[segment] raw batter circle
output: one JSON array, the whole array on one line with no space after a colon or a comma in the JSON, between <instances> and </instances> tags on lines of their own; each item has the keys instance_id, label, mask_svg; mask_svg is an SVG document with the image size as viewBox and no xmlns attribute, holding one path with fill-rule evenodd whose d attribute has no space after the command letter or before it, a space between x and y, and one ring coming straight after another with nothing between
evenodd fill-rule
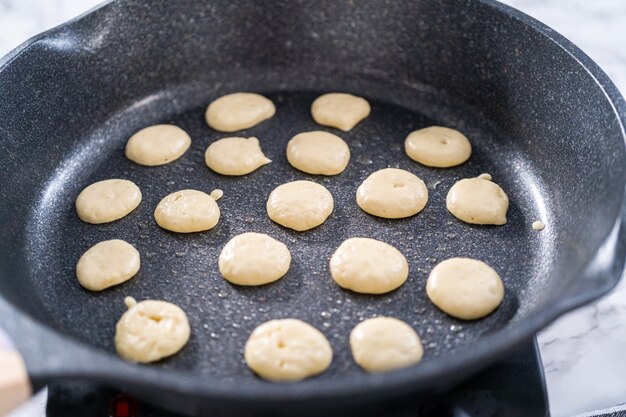
<instances>
[{"instance_id":1,"label":"raw batter circle","mask_svg":"<svg viewBox=\"0 0 626 417\"><path fill-rule=\"evenodd\" d=\"M459 165L467 161L471 157L472 148L470 143L466 136L456 130L444 127L436 126L429 127L417 130L409 134L405 141L405 150L408 156L413 160L424 165L432 167L445 168Z\"/></svg>"},{"instance_id":2,"label":"raw batter circle","mask_svg":"<svg viewBox=\"0 0 626 417\"><path fill-rule=\"evenodd\" d=\"M253 93L244 93L240 92L222 96L214 101L208 106L205 114L205 118L208 125L216 130L224 132L233 132L249 128L254 126L261 122L270 118L275 114L275 107L272 101L261 95Z\"/></svg>"},{"instance_id":3,"label":"raw batter circle","mask_svg":"<svg viewBox=\"0 0 626 417\"><path fill-rule=\"evenodd\" d=\"M76 269L76 273L79 283L85 288L92 291L100 291L112 286L122 283L132 278L140 270L140 254L132 245L122 240L115 239L100 242L90 248L82 255L77 264Z\"/></svg>"},{"instance_id":4,"label":"raw batter circle","mask_svg":"<svg viewBox=\"0 0 626 417\"><path fill-rule=\"evenodd\" d=\"M146 300L138 303L131 297L126 297L124 301L128 309L121 317L116 326L115 345L118 354L127 361L145 363L153 362L172 355L180 351L186 344L190 336L190 326L186 314L180 307L164 301Z\"/></svg>"},{"instance_id":5,"label":"raw batter circle","mask_svg":"<svg viewBox=\"0 0 626 417\"><path fill-rule=\"evenodd\" d=\"M426 186L420 178L405 170L393 168L387 168L375 172L368 176L358 188L356 195L357 203L365 212L379 217L395 219L409 217L418 213L424 208L428 200L428 191Z\"/></svg>"},{"instance_id":6,"label":"raw batter circle","mask_svg":"<svg viewBox=\"0 0 626 417\"><path fill-rule=\"evenodd\" d=\"M214 197L221 195L215 190L210 195L198 190L187 189L171 193L160 201L155 210L154 215L157 224L164 229L175 232L182 233L188 233L204 231L211 229L218 223L220 216L220 210Z\"/></svg>"},{"instance_id":7,"label":"raw batter circle","mask_svg":"<svg viewBox=\"0 0 626 417\"><path fill-rule=\"evenodd\" d=\"M271 192L266 205L267 213L271 220L285 227L298 231L303 231L311 229L320 225L326 220L333 210L333 198L330 192L323 186L314 182L308 181L300 180L286 183L277 187Z\"/></svg>"},{"instance_id":8,"label":"raw batter circle","mask_svg":"<svg viewBox=\"0 0 626 417\"><path fill-rule=\"evenodd\" d=\"M264 285L278 280L287 273L291 262L291 253L286 245L266 234L249 232L238 235L231 239L224 247L219 257L219 269L224 278L234 284L248 286Z\"/></svg>"},{"instance_id":9,"label":"raw batter circle","mask_svg":"<svg viewBox=\"0 0 626 417\"><path fill-rule=\"evenodd\" d=\"M422 359L423 349L420 339L415 330L403 321L389 317L377 317L362 321L350 332L350 344L354 361L365 370L369 372L381 372L403 368L417 363Z\"/></svg>"},{"instance_id":10,"label":"raw batter circle","mask_svg":"<svg viewBox=\"0 0 626 417\"><path fill-rule=\"evenodd\" d=\"M206 150L205 155L205 164L212 170L223 175L236 176L245 175L254 171L260 167L271 162L263 153L260 147L259 140L255 137L246 138L238 137L231 137L218 140L210 144Z\"/></svg>"},{"instance_id":11,"label":"raw batter circle","mask_svg":"<svg viewBox=\"0 0 626 417\"><path fill-rule=\"evenodd\" d=\"M337 128L343 131L348 131L350 130L369 115L371 110L369 103L365 99L350 94L342 93L328 93L319 97L312 103L311 110L312 117L318 124Z\"/></svg>"},{"instance_id":12,"label":"raw batter circle","mask_svg":"<svg viewBox=\"0 0 626 417\"><path fill-rule=\"evenodd\" d=\"M447 195L446 202L448 210L456 217L466 223L484 225L503 225L507 223L506 215L509 204L509 200L506 194L500 186L484 178L475 178L463 179L457 182L452 186Z\"/></svg>"},{"instance_id":13,"label":"raw batter circle","mask_svg":"<svg viewBox=\"0 0 626 417\"><path fill-rule=\"evenodd\" d=\"M138 164L148 166L156 166L169 163L179 158L187 151L191 144L191 139L185 131L179 127L173 125L163 124L146 127L130 137L125 148L125 154L128 159Z\"/></svg>"},{"instance_id":14,"label":"raw batter circle","mask_svg":"<svg viewBox=\"0 0 626 417\"><path fill-rule=\"evenodd\" d=\"M325 336L318 330L312 326L298 319L282 319L268 321L260 325L253 331L245 345L244 354L245 360L251 370L266 380L289 382L298 381L325 371L331 363L333 354L331 346Z\"/></svg>"},{"instance_id":15,"label":"raw batter circle","mask_svg":"<svg viewBox=\"0 0 626 417\"><path fill-rule=\"evenodd\" d=\"M431 272L427 280L426 289L428 297L437 307L451 316L466 320L471 320L485 317L495 310L502 302L504 295L504 289L503 284L497 272L485 263L481 261L467 258L452 258L439 263Z\"/></svg>"},{"instance_id":16,"label":"raw batter circle","mask_svg":"<svg viewBox=\"0 0 626 417\"><path fill-rule=\"evenodd\" d=\"M142 195L140 190L133 182L122 179L110 179L93 183L81 191L76 200L75 205L77 213L80 219L88 223L94 224L98 224L110 222L117 220L127 215L135 209L140 203L142 199Z\"/></svg>"},{"instance_id":17,"label":"raw batter circle","mask_svg":"<svg viewBox=\"0 0 626 417\"><path fill-rule=\"evenodd\" d=\"M317 175L336 175L344 171L350 159L350 151L348 146L345 141L336 135L322 131L311 131L295 135L289 142L287 146L287 157L288 161L294 168L307 173Z\"/></svg>"},{"instance_id":18,"label":"raw batter circle","mask_svg":"<svg viewBox=\"0 0 626 417\"><path fill-rule=\"evenodd\" d=\"M398 288L405 282L408 276L408 262L402 253L394 247L384 242L368 238L349 238L338 247L330 259L330 270L333 279L340 287L361 293L372 294L381 294L389 292Z\"/></svg>"}]
</instances>

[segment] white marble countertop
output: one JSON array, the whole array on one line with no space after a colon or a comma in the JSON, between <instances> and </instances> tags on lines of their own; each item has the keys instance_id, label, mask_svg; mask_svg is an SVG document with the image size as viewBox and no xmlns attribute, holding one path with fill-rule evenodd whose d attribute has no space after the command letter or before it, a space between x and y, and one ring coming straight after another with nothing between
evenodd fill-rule
<instances>
[{"instance_id":1,"label":"white marble countertop","mask_svg":"<svg viewBox=\"0 0 626 417\"><path fill-rule=\"evenodd\" d=\"M538 338L547 382L551 413L554 417L596 414L600 409L614 410L626 409L626 279L609 295L598 302L566 315L541 333ZM626 0L503 0L508 4L521 10L554 28L575 43L600 65L614 81L622 92L626 92ZM30 37L81 13L98 4L100 0L0 0L0 57ZM12 417L39 417L45 414L45 393L41 393Z\"/></svg>"}]
</instances>

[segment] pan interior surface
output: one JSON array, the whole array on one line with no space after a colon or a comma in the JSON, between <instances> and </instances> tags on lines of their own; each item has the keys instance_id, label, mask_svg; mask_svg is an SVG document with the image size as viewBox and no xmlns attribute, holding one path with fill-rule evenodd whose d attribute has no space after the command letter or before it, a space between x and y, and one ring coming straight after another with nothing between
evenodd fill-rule
<instances>
[{"instance_id":1,"label":"pan interior surface","mask_svg":"<svg viewBox=\"0 0 626 417\"><path fill-rule=\"evenodd\" d=\"M435 93L412 91L410 103L394 97L393 90L400 95L402 86L385 85L381 82L357 80L350 92L365 95L372 105L372 115L346 134L316 125L309 114L312 101L326 90L312 91L272 90L270 86L255 89L276 103L277 116L236 136L257 136L265 153L274 162L244 177L226 177L211 172L204 164L203 152L211 141L232 135L214 132L204 123L203 112L207 103L217 96L206 87L207 96L198 102L186 95L187 87L159 93L123 110L85 139L59 167L45 189L39 206L35 209L30 235L31 276L47 276L32 281L33 293L46 312L49 323L68 335L113 353L114 325L124 310L123 297L166 300L181 306L188 314L193 331L190 342L181 353L154 366L221 378L254 378L242 359L242 347L253 328L268 319L298 317L326 333L336 354L331 369L318 378L366 378L350 357L348 334L359 321L377 315L389 315L406 321L421 335L425 348L425 361L439 361L473 345L486 333L494 332L521 315L525 308L522 294L531 285L542 285L546 275L546 255L552 252L549 228L540 234L529 227L536 218L551 218L539 180L514 144L478 114ZM505 282L506 296L498 311L483 320L468 323L448 317L429 302L425 293L426 277L437 262L456 255L484 260L498 271ZM361 295L340 289L331 279L328 265L331 254L344 239L361 236L376 238L398 247L410 262L410 276L405 285L391 293L378 296ZM291 269L281 281L260 287L237 287L226 282L219 274L217 260L222 247L232 236L250 231L267 233L288 245L293 257ZM373 171L389 167L403 168L421 177L429 187L429 203L421 213L408 219L386 220L367 215L355 204L356 187ZM265 203L271 190L284 182L301 179L315 181L330 189L336 204L331 217L319 227L301 234L273 223L266 214ZM74 275L75 264L82 253L97 241L120 238L130 242L142 253L141 271L130 281L97 294L81 289ZM487 172L507 191L511 201L507 223L504 227L472 226L455 219L445 208L446 192L455 181ZM219 224L210 231L187 235L168 232L157 227L152 214L159 200L173 191L191 188L208 192L219 187L225 194L218 202L222 214ZM343 137L351 149L351 161L345 172L333 177L309 176L290 167L285 156L286 142L297 133L319 129L330 131ZM80 190L91 182L111 178L126 178L138 184L144 196L139 208L119 221L101 225L89 225L78 220L73 203ZM407 158L402 144L408 132L431 125L451 126L462 131L471 139L474 150L469 163L450 169L426 168ZM172 123L185 129L192 138L192 147L180 160L154 169L137 165L126 159L123 150L127 138L140 128L155 123ZM181 104L181 111L163 112L163 100ZM235 84L220 88L220 92L247 90L251 87ZM249 77L250 84L260 86L263 81ZM378 99L376 91L388 91L388 95Z\"/></svg>"},{"instance_id":2,"label":"pan interior surface","mask_svg":"<svg viewBox=\"0 0 626 417\"><path fill-rule=\"evenodd\" d=\"M403 385L406 390L426 387L436 378L453 381L465 369L477 369L564 312L607 291L619 279L624 257L609 251L605 265L615 265L609 274L601 268L588 273L590 261L618 233L626 175L623 118L624 102L598 68L570 43L531 19L488 0L433 0L385 2L368 1L290 2L125 0L108 3L94 12L33 41L0 63L0 149L5 157L0 165L0 264L2 297L44 324L100 350L116 370L97 368L103 380L149 382L150 370L169 378L177 370L194 378L197 396L219 400L227 387L236 387L262 401L270 391L283 399L296 391L313 400L321 391L332 396L340 384L358 393ZM263 382L246 368L241 351L251 330L266 319L300 317L327 335L336 354L329 370L317 378L285 387ZM124 296L169 300L186 310L193 330L190 342L178 355L150 366L129 369L114 357L114 325L124 310ZM484 260L498 271L507 289L503 304L489 317L472 323L446 317L427 300L424 287L428 274L437 262L457 255ZM409 260L409 280L399 289L383 296L366 296L342 290L332 281L327 267L330 256L343 240L355 236L371 237L395 245ZM348 333L361 320L376 315L392 315L416 328L426 348L423 362L409 370L371 376L356 368L348 346ZM281 281L258 288L232 287L218 274L217 257L230 237L246 231L265 232L288 245L293 257L290 271ZM372 171L395 166L417 174L429 187L429 202L421 214L402 220L383 220L364 213L355 203L356 188ZM306 178L326 186L335 199L335 210L323 225L305 233L292 232L268 220L264 205L271 190L284 182ZM90 293L79 287L74 270L80 255L94 243L116 237L134 244L142 255L142 268L134 279L100 293ZM490 173L511 199L505 227L472 226L459 221L446 211L445 196L455 180ZM188 235L171 234L157 227L152 214L159 200L171 192L188 188L223 191L220 223L210 231ZM346 171L335 177L309 176L290 167L285 156L286 143L297 133L317 129L330 131L347 140L352 156ZM80 222L73 205L79 191L94 181L115 177L133 180L143 192L143 201L135 211L117 222L98 226ZM404 154L403 141L412 130L438 124L462 131L474 145L469 162L451 169L431 169L413 162ZM275 101L276 116L246 131L222 135L207 127L202 116L207 105L219 96L236 91L258 92ZM156 123L174 123L189 132L193 145L183 157L168 165L151 168L135 165L124 157L125 142L137 130ZM273 162L244 177L222 177L204 166L204 149L217 138L235 136L257 136L265 153ZM309 107L318 95L336 90L366 97L372 105L371 115L347 134L315 125ZM36 345L24 355L30 372L42 374L91 377L81 370L102 356L82 347L83 362L59 355L56 362L39 358ZM163 387L172 395L187 396L188 389L171 390L173 384ZM548 225L541 233L530 227L536 219Z\"/></svg>"}]
</instances>

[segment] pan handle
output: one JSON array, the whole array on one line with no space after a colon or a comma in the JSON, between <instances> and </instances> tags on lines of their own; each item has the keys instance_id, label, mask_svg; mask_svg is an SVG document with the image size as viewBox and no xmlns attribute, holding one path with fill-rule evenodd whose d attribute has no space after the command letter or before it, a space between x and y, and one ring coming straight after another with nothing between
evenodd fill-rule
<instances>
[{"instance_id":1,"label":"pan handle","mask_svg":"<svg viewBox=\"0 0 626 417\"><path fill-rule=\"evenodd\" d=\"M20 353L14 347L6 333L0 327L0 416L5 415L30 398L32 394L32 388L24 362Z\"/></svg>"},{"instance_id":2,"label":"pan handle","mask_svg":"<svg viewBox=\"0 0 626 417\"><path fill-rule=\"evenodd\" d=\"M626 256L626 202L622 211L622 217L616 223L612 231L586 268L581 277L566 289L565 297L561 297L568 310L582 305L607 293L616 286L622 276L625 272Z\"/></svg>"}]
</instances>

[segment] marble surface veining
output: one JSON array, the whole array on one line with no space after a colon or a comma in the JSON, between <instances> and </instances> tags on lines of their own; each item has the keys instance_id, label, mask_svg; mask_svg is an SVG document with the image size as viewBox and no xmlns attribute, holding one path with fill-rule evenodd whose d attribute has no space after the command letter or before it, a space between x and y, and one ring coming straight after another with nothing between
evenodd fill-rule
<instances>
[{"instance_id":1,"label":"marble surface veining","mask_svg":"<svg viewBox=\"0 0 626 417\"><path fill-rule=\"evenodd\" d=\"M614 411L626 408L626 279L612 293L595 303L568 314L540 333L538 337L547 381L551 413L555 417L577 415L591 415L599 410ZM574 42L601 66L613 80L622 92L626 92L626 0L503 0L508 4L521 10L552 27ZM3 55L33 35L63 22L95 6L100 1L94 0L0 0L0 55ZM11 417L39 417L45 415L45 392L42 392Z\"/></svg>"}]
</instances>

